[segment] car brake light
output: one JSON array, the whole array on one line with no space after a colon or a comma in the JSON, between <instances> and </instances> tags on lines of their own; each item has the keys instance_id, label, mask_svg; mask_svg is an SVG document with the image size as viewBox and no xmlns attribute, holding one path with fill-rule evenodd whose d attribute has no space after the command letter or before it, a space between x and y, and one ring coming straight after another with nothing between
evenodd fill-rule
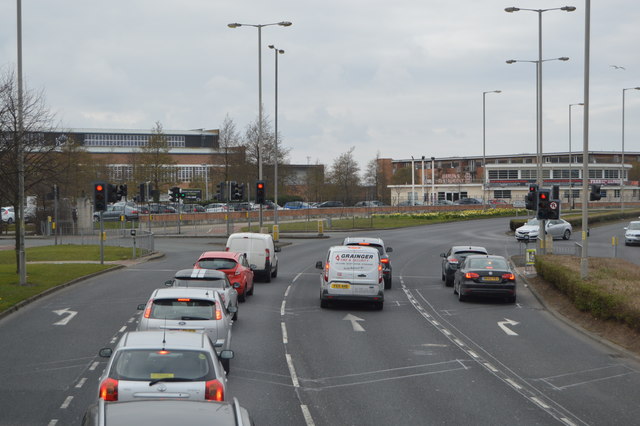
<instances>
[{"instance_id":1,"label":"car brake light","mask_svg":"<svg viewBox=\"0 0 640 426\"><path fill-rule=\"evenodd\" d=\"M457 263L459 262L458 259L452 258L450 258L449 261L451 263Z\"/></svg>"},{"instance_id":2,"label":"car brake light","mask_svg":"<svg viewBox=\"0 0 640 426\"><path fill-rule=\"evenodd\" d=\"M324 281L327 282L328 280L329 270L330 268L330 264L328 262L325 264Z\"/></svg>"},{"instance_id":3,"label":"car brake light","mask_svg":"<svg viewBox=\"0 0 640 426\"><path fill-rule=\"evenodd\" d=\"M225 247L225 251L229 252L227 251L229 251L229 247Z\"/></svg>"},{"instance_id":4,"label":"car brake light","mask_svg":"<svg viewBox=\"0 0 640 426\"><path fill-rule=\"evenodd\" d=\"M99 391L99 398L105 401L118 401L118 380L113 379L111 378L107 378L101 383Z\"/></svg>"},{"instance_id":5,"label":"car brake light","mask_svg":"<svg viewBox=\"0 0 640 426\"><path fill-rule=\"evenodd\" d=\"M270 251L269 249L265 249L265 260L268 262L270 259Z\"/></svg>"},{"instance_id":6,"label":"car brake light","mask_svg":"<svg viewBox=\"0 0 640 426\"><path fill-rule=\"evenodd\" d=\"M192 299L188 298L178 298L177 301L182 302L188 302Z\"/></svg>"},{"instance_id":7,"label":"car brake light","mask_svg":"<svg viewBox=\"0 0 640 426\"><path fill-rule=\"evenodd\" d=\"M378 272L379 276L378 279L378 283L382 283L383 277L382 270L383 272L383 267L381 263L380 263L378 267Z\"/></svg>"},{"instance_id":8,"label":"car brake light","mask_svg":"<svg viewBox=\"0 0 640 426\"><path fill-rule=\"evenodd\" d=\"M153 299L152 299L150 300L149 300L145 308L144 314L144 318L150 318L151 311L153 303Z\"/></svg>"},{"instance_id":9,"label":"car brake light","mask_svg":"<svg viewBox=\"0 0 640 426\"><path fill-rule=\"evenodd\" d=\"M385 263L389 263L389 259L388 258L385 258L381 259L381 262L387 264Z\"/></svg>"},{"instance_id":10,"label":"car brake light","mask_svg":"<svg viewBox=\"0 0 640 426\"><path fill-rule=\"evenodd\" d=\"M224 389L220 381L216 379L205 382L205 400L224 401Z\"/></svg>"},{"instance_id":11,"label":"car brake light","mask_svg":"<svg viewBox=\"0 0 640 426\"><path fill-rule=\"evenodd\" d=\"M502 279L507 280L514 281L515 279L515 275L512 273L507 273L502 275Z\"/></svg>"},{"instance_id":12,"label":"car brake light","mask_svg":"<svg viewBox=\"0 0 640 426\"><path fill-rule=\"evenodd\" d=\"M222 318L222 313L219 302L217 300L215 303L215 319L217 320L221 320Z\"/></svg>"},{"instance_id":13,"label":"car brake light","mask_svg":"<svg viewBox=\"0 0 640 426\"><path fill-rule=\"evenodd\" d=\"M479 278L479 274L472 272L469 272L465 273L465 278L468 279L474 279Z\"/></svg>"}]
</instances>

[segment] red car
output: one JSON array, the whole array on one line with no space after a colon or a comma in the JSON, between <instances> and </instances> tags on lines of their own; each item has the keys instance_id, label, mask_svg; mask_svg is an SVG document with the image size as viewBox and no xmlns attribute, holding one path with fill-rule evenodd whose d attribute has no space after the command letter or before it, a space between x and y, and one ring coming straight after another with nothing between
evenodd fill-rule
<instances>
[{"instance_id":1,"label":"red car","mask_svg":"<svg viewBox=\"0 0 640 426\"><path fill-rule=\"evenodd\" d=\"M214 251L208 251L202 253L194 265L194 269L212 269L219 270L227 274L229 280L238 293L238 300L243 303L246 299L246 296L252 295L254 288L254 273L246 258L245 254L236 252Z\"/></svg>"}]
</instances>

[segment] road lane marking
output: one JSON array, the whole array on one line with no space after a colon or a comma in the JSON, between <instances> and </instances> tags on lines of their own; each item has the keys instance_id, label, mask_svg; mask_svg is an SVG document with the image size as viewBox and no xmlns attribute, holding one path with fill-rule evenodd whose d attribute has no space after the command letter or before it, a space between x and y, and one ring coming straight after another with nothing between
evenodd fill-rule
<instances>
[{"instance_id":1,"label":"road lane marking","mask_svg":"<svg viewBox=\"0 0 640 426\"><path fill-rule=\"evenodd\" d=\"M281 305L280 315L283 316L285 315L285 311L286 301L283 300L282 304Z\"/></svg>"},{"instance_id":2,"label":"road lane marking","mask_svg":"<svg viewBox=\"0 0 640 426\"><path fill-rule=\"evenodd\" d=\"M99 362L95 361L97 362L93 362L91 366L89 368L90 371L92 371L96 369L99 364Z\"/></svg>"},{"instance_id":3,"label":"road lane marking","mask_svg":"<svg viewBox=\"0 0 640 426\"><path fill-rule=\"evenodd\" d=\"M292 381L294 387L298 388L299 386L299 382L293 364L292 359L290 354L286 354L286 358Z\"/></svg>"},{"instance_id":4,"label":"road lane marking","mask_svg":"<svg viewBox=\"0 0 640 426\"><path fill-rule=\"evenodd\" d=\"M288 337L285 323L283 322L281 322L281 326L283 339L283 343L286 344L288 343Z\"/></svg>"},{"instance_id":5,"label":"road lane marking","mask_svg":"<svg viewBox=\"0 0 640 426\"><path fill-rule=\"evenodd\" d=\"M288 295L291 287L291 285L289 285L286 290L284 294L285 299Z\"/></svg>"},{"instance_id":6,"label":"road lane marking","mask_svg":"<svg viewBox=\"0 0 640 426\"><path fill-rule=\"evenodd\" d=\"M76 311L72 311L68 308L64 309L52 311L58 315L58 316L67 315L66 317L53 324L54 325L67 325L71 319L72 319L79 313Z\"/></svg>"},{"instance_id":7,"label":"road lane marking","mask_svg":"<svg viewBox=\"0 0 640 426\"><path fill-rule=\"evenodd\" d=\"M82 378L75 386L75 388L82 388L82 387L85 383L87 380L87 378Z\"/></svg>"},{"instance_id":8,"label":"road lane marking","mask_svg":"<svg viewBox=\"0 0 640 426\"><path fill-rule=\"evenodd\" d=\"M295 282L299 277L303 275L303 273L299 273L293 278L292 282Z\"/></svg>"},{"instance_id":9,"label":"road lane marking","mask_svg":"<svg viewBox=\"0 0 640 426\"><path fill-rule=\"evenodd\" d=\"M126 332L127 326L124 326L119 329L119 333L123 333L125 330Z\"/></svg>"},{"instance_id":10,"label":"road lane marking","mask_svg":"<svg viewBox=\"0 0 640 426\"><path fill-rule=\"evenodd\" d=\"M301 408L307 426L315 426L315 424L313 420L309 410L307 406L303 404L302 403Z\"/></svg>"},{"instance_id":11,"label":"road lane marking","mask_svg":"<svg viewBox=\"0 0 640 426\"><path fill-rule=\"evenodd\" d=\"M363 319L358 317L351 314L347 314L343 319L343 320L348 321L350 321L354 332L363 332L366 330L357 322L360 321L366 321Z\"/></svg>"},{"instance_id":12,"label":"road lane marking","mask_svg":"<svg viewBox=\"0 0 640 426\"><path fill-rule=\"evenodd\" d=\"M68 396L60 407L60 409L64 409L68 408L72 401L74 397L72 396Z\"/></svg>"}]
</instances>

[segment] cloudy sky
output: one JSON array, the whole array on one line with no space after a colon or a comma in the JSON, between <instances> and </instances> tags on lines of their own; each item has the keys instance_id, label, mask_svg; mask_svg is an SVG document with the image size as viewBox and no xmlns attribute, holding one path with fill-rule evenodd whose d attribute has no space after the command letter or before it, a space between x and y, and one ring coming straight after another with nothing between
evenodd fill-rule
<instances>
[{"instance_id":1,"label":"cloudy sky","mask_svg":"<svg viewBox=\"0 0 640 426\"><path fill-rule=\"evenodd\" d=\"M291 20L291 27L270 26L262 29L263 102L267 119L274 122L275 58L269 43L287 52L279 57L278 125L283 144L291 149L291 163L330 163L353 146L361 167L377 155L398 159L455 156L482 155L482 92L500 90L486 95L486 154L535 153L536 130L535 62L505 64L507 59L538 60L538 13L527 11L506 14L504 7L547 9L570 5L578 7L574 13L555 10L543 13L543 60L569 56L569 62L543 61L543 151L556 152L569 150L569 104L583 102L585 1L477 0L365 0L114 0L107 2L84 0L22 0L23 32L23 73L29 90L43 90L48 105L64 128L151 129L158 120L167 129L219 128L227 114L241 131L258 116L258 30L253 27L228 28L227 23L265 24ZM622 138L622 89L640 86L640 3L630 0L592 1L591 20L590 150L620 150ZM16 0L0 1L0 72L16 66ZM626 91L625 151L640 151L640 90ZM582 150L582 109L573 107L572 150Z\"/></svg>"}]
</instances>

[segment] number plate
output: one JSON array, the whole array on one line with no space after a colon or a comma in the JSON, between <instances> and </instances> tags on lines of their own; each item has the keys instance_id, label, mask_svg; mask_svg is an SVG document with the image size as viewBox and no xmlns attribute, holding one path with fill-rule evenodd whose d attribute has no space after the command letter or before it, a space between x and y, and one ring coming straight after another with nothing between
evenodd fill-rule
<instances>
[{"instance_id":1,"label":"number plate","mask_svg":"<svg viewBox=\"0 0 640 426\"><path fill-rule=\"evenodd\" d=\"M483 281L486 282L496 282L501 281L501 278L499 277L489 276L487 277L483 277Z\"/></svg>"},{"instance_id":2,"label":"number plate","mask_svg":"<svg viewBox=\"0 0 640 426\"><path fill-rule=\"evenodd\" d=\"M350 284L346 283L332 283L331 286L331 288L340 289L348 289L350 288Z\"/></svg>"}]
</instances>

